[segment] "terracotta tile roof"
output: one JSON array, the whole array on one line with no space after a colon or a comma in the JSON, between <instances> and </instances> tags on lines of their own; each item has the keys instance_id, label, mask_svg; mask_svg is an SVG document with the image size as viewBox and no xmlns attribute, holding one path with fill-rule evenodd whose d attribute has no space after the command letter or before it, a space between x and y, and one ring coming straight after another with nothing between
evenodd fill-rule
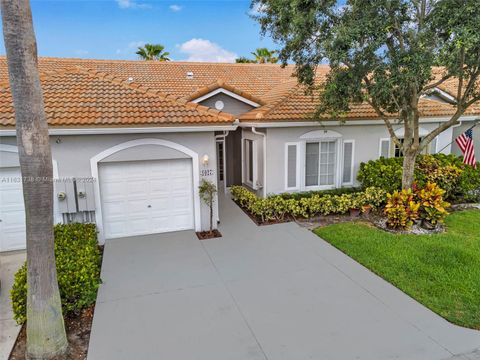
<instances>
[{"instance_id":1,"label":"terracotta tile roof","mask_svg":"<svg viewBox=\"0 0 480 360\"><path fill-rule=\"evenodd\" d=\"M218 79L218 80L207 86L201 88L189 95L184 97L183 98L189 101L192 101L220 88L227 90L248 100L250 100L258 104L263 105L266 103L261 99L246 92L236 88L226 83L222 79Z\"/></svg>"},{"instance_id":2,"label":"terracotta tile roof","mask_svg":"<svg viewBox=\"0 0 480 360\"><path fill-rule=\"evenodd\" d=\"M79 59L40 58L39 63L49 124L53 126L165 126L183 124L196 124L233 123L235 116L196 104L191 101L219 88L223 88L257 103L261 106L239 116L240 121L304 121L310 119L316 107L317 96L305 93L303 88L292 75L294 68L271 64L243 64L97 60ZM10 126L14 124L12 103L8 88L6 57L0 57L0 126ZM451 105L434 100L422 99L420 103L421 116L450 116L454 110ZM377 119L377 115L368 104L355 104L344 118L353 120L360 119ZM317 82L321 85L329 71L329 66L320 66L317 70ZM453 95L454 81L443 83L440 88ZM468 110L466 114L480 114L480 103ZM441 76L442 68L435 68L436 77ZM187 73L193 73L192 77L187 77Z\"/></svg>"},{"instance_id":3,"label":"terracotta tile roof","mask_svg":"<svg viewBox=\"0 0 480 360\"><path fill-rule=\"evenodd\" d=\"M41 79L47 117L50 126L122 126L143 125L156 126L186 124L195 125L218 123L230 124L235 120L232 115L184 100L138 84L126 82L109 74L77 67L78 68L65 68L60 71L45 73L41 74ZM13 126L15 122L11 95L8 88L2 88L0 92L0 126Z\"/></svg>"}]
</instances>

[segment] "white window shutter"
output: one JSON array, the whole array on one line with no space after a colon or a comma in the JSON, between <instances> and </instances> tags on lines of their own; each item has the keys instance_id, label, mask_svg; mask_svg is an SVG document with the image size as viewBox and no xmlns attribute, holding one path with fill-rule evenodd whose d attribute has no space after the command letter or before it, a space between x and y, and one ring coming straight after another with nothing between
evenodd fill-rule
<instances>
[{"instance_id":1,"label":"white window shutter","mask_svg":"<svg viewBox=\"0 0 480 360\"><path fill-rule=\"evenodd\" d=\"M427 146L429 150L428 152L431 154L436 154L437 150L436 148L437 146L437 142L438 138L436 136Z\"/></svg>"},{"instance_id":2,"label":"white window shutter","mask_svg":"<svg viewBox=\"0 0 480 360\"><path fill-rule=\"evenodd\" d=\"M299 148L297 143L287 143L285 146L285 187L287 190L298 189L299 187Z\"/></svg>"},{"instance_id":3,"label":"white window shutter","mask_svg":"<svg viewBox=\"0 0 480 360\"><path fill-rule=\"evenodd\" d=\"M386 138L382 139L380 139L380 147L379 156L382 157L388 158L390 155L390 139Z\"/></svg>"},{"instance_id":4,"label":"white window shutter","mask_svg":"<svg viewBox=\"0 0 480 360\"><path fill-rule=\"evenodd\" d=\"M343 171L342 184L353 184L353 171L354 149L354 140L345 140L343 143Z\"/></svg>"}]
</instances>

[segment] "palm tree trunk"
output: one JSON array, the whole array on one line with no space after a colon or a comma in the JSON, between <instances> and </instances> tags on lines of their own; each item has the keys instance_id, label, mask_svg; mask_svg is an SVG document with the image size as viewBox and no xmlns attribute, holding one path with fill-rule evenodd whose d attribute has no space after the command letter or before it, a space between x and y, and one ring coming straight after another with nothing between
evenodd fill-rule
<instances>
[{"instance_id":1,"label":"palm tree trunk","mask_svg":"<svg viewBox=\"0 0 480 360\"><path fill-rule=\"evenodd\" d=\"M37 66L37 51L29 0L1 0L3 28L10 80L10 85L14 103L16 123L16 132L23 186L26 220L27 258L27 359L50 359L61 356L66 353L67 343L57 279L54 251L53 218L53 200L52 163L47 124L42 93Z\"/></svg>"}]
</instances>

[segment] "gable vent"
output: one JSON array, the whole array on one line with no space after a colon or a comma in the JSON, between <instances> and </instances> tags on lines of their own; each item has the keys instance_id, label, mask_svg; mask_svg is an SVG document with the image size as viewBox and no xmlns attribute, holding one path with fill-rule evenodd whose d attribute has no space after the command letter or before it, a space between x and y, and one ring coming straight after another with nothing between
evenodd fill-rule
<instances>
[{"instance_id":1,"label":"gable vent","mask_svg":"<svg viewBox=\"0 0 480 360\"><path fill-rule=\"evenodd\" d=\"M193 72L190 71L186 73L186 78L189 79L193 79L194 75Z\"/></svg>"}]
</instances>

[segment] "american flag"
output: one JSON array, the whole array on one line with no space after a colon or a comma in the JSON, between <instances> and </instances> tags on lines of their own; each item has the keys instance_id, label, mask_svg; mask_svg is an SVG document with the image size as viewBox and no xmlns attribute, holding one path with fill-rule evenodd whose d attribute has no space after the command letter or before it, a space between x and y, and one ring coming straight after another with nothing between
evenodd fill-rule
<instances>
[{"instance_id":1,"label":"american flag","mask_svg":"<svg viewBox=\"0 0 480 360\"><path fill-rule=\"evenodd\" d=\"M458 137L455 140L462 152L464 156L464 163L472 166L476 168L476 161L475 157L473 137L473 133L472 129L469 129L463 133Z\"/></svg>"}]
</instances>

